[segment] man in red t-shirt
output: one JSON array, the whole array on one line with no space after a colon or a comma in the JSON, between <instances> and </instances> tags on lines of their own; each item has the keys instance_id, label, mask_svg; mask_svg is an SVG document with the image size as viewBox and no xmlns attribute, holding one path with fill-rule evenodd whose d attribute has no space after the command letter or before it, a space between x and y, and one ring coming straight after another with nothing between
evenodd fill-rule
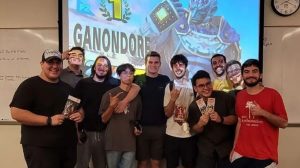
<instances>
[{"instance_id":1,"label":"man in red t-shirt","mask_svg":"<svg viewBox=\"0 0 300 168\"><path fill-rule=\"evenodd\" d=\"M232 168L254 168L276 167L278 160L278 144L279 128L285 128L288 121L286 111L281 96L276 90L265 87L261 84L262 72L262 68L260 62L254 59L248 59L242 66L242 75L246 88L246 89L239 92L236 99L236 113L238 117L238 122L236 130L235 143L231 156Z\"/></svg>"}]
</instances>

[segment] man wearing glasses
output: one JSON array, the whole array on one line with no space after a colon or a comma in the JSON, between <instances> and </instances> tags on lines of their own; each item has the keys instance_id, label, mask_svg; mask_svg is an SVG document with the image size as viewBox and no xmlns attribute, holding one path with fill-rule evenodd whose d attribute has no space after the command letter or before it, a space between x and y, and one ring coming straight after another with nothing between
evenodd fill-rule
<instances>
[{"instance_id":1,"label":"man wearing glasses","mask_svg":"<svg viewBox=\"0 0 300 168\"><path fill-rule=\"evenodd\" d=\"M190 128L198 134L198 142L197 140L198 153L196 167L199 168L222 168L228 167L229 161L229 155L232 148L234 135L234 131L233 126L237 121L234 110L234 102L233 98L226 93L222 91L213 91L213 88L210 76L206 71L200 70L192 77L192 84L195 92L197 93L198 97L190 104L189 109L188 121Z\"/></svg>"},{"instance_id":2,"label":"man wearing glasses","mask_svg":"<svg viewBox=\"0 0 300 168\"><path fill-rule=\"evenodd\" d=\"M101 115L101 119L103 123L107 123L107 127L105 133L105 147L107 159L107 164L108 168L132 168L135 160L136 142L136 136L141 134L142 130L137 127L134 123L139 120L142 108L141 99L138 94L130 103L126 109L120 113L115 111L119 101L125 98L133 84L135 68L131 64L127 64L118 65L116 72L120 78L120 84L119 86L108 91L104 94L102 98L99 112Z\"/></svg>"},{"instance_id":3,"label":"man wearing glasses","mask_svg":"<svg viewBox=\"0 0 300 168\"><path fill-rule=\"evenodd\" d=\"M233 95L235 98L235 96L240 90L244 89L244 82L242 77L241 68L241 64L240 62L235 60L230 60L226 65L226 72L227 78L231 83L233 87L233 90L229 91L229 94Z\"/></svg>"},{"instance_id":4,"label":"man wearing glasses","mask_svg":"<svg viewBox=\"0 0 300 168\"><path fill-rule=\"evenodd\" d=\"M91 76L83 79L78 82L75 88L74 96L81 99L80 108L85 114L85 118L83 121L81 126L85 131L87 135L87 139L86 142L83 142L78 146L80 153L78 153L77 163L76 168L87 168L89 164L90 159L92 159L92 163L94 168L106 168L106 156L104 148L104 133L106 126L99 115L99 110L102 97L104 93L113 88L119 86L120 82L118 79L112 77L112 66L110 60L105 56L98 56L95 60L91 70ZM128 103L135 98L139 91L139 87L136 85L132 85L127 96L122 100L126 104L125 107L120 107L121 100L116 107L115 111L119 112L123 112Z\"/></svg>"}]
</instances>

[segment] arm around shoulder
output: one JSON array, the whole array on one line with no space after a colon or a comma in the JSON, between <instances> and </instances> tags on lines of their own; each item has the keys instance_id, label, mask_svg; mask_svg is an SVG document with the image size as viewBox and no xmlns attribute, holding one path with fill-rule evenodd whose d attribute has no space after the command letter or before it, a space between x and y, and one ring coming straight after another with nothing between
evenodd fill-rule
<instances>
[{"instance_id":1,"label":"arm around shoulder","mask_svg":"<svg viewBox=\"0 0 300 168\"><path fill-rule=\"evenodd\" d=\"M137 96L140 90L140 86L134 83L133 83L129 91L127 96L122 100L119 102L115 110L117 111L115 112L123 112L128 105L129 103L130 102Z\"/></svg>"}]
</instances>

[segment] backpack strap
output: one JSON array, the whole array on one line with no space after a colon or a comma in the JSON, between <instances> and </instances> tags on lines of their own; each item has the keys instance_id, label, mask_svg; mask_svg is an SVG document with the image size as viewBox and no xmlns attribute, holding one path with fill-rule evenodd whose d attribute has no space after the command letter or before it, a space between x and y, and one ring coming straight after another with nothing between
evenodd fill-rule
<instances>
[{"instance_id":1,"label":"backpack strap","mask_svg":"<svg viewBox=\"0 0 300 168\"><path fill-rule=\"evenodd\" d=\"M169 82L169 87L170 91L172 91L174 87L174 81L173 80Z\"/></svg>"}]
</instances>

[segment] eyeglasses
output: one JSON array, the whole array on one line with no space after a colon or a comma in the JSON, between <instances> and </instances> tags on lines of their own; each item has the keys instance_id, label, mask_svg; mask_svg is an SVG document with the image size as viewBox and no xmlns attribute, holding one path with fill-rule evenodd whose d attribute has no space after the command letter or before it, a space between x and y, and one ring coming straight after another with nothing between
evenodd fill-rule
<instances>
[{"instance_id":1,"label":"eyeglasses","mask_svg":"<svg viewBox=\"0 0 300 168\"><path fill-rule=\"evenodd\" d=\"M98 68L101 68L108 69L108 65L106 64L96 64L97 69Z\"/></svg>"},{"instance_id":2,"label":"eyeglasses","mask_svg":"<svg viewBox=\"0 0 300 168\"><path fill-rule=\"evenodd\" d=\"M227 75L230 76L234 76L240 73L241 73L241 69L240 68L236 68L238 69L235 69L227 71Z\"/></svg>"},{"instance_id":3,"label":"eyeglasses","mask_svg":"<svg viewBox=\"0 0 300 168\"><path fill-rule=\"evenodd\" d=\"M124 71L120 73L122 74L120 75L133 76L134 74L134 72L130 71Z\"/></svg>"},{"instance_id":4,"label":"eyeglasses","mask_svg":"<svg viewBox=\"0 0 300 168\"><path fill-rule=\"evenodd\" d=\"M207 88L211 88L212 87L211 82L210 80L209 82L208 82L204 84L200 84L195 87L198 87L200 89L204 89L206 87Z\"/></svg>"}]
</instances>

